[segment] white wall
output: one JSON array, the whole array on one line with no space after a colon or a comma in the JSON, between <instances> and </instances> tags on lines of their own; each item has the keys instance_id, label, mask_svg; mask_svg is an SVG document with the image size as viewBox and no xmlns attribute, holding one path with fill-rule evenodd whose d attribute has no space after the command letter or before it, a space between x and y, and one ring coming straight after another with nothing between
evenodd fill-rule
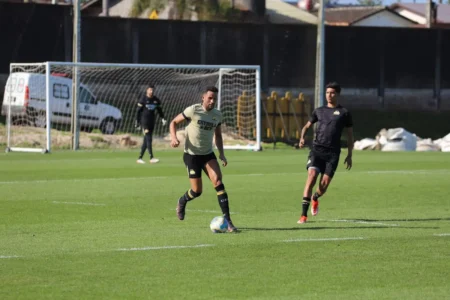
<instances>
[{"instance_id":1,"label":"white wall","mask_svg":"<svg viewBox=\"0 0 450 300\"><path fill-rule=\"evenodd\" d=\"M382 11L380 12L353 24L352 26L358 26L379 27L409 27L413 25L413 23L407 20L388 11Z\"/></svg>"}]
</instances>

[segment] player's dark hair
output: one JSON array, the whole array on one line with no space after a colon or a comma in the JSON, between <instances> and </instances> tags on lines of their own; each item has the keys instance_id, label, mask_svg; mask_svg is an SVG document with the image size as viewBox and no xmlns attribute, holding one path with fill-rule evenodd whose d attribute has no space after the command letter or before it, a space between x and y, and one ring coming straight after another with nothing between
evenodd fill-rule
<instances>
[{"instance_id":1,"label":"player's dark hair","mask_svg":"<svg viewBox=\"0 0 450 300\"><path fill-rule=\"evenodd\" d=\"M218 93L218 89L214 86L208 86L205 91L205 93L208 92Z\"/></svg>"},{"instance_id":2,"label":"player's dark hair","mask_svg":"<svg viewBox=\"0 0 450 300\"><path fill-rule=\"evenodd\" d=\"M151 88L154 89L155 88L154 84L148 84L147 87L147 89Z\"/></svg>"},{"instance_id":3,"label":"player's dark hair","mask_svg":"<svg viewBox=\"0 0 450 300\"><path fill-rule=\"evenodd\" d=\"M335 90L336 92L336 93L340 94L341 92L341 86L336 82L331 82L326 85L326 89L330 88Z\"/></svg>"}]
</instances>

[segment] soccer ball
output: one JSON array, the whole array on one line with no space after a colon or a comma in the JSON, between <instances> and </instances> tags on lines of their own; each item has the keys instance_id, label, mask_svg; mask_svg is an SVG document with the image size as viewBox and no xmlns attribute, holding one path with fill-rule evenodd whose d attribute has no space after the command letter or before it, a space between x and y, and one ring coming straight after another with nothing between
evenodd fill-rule
<instances>
[{"instance_id":1,"label":"soccer ball","mask_svg":"<svg viewBox=\"0 0 450 300\"><path fill-rule=\"evenodd\" d=\"M210 228L213 233L223 233L227 231L228 227L228 223L226 219L222 216L214 217L210 224Z\"/></svg>"}]
</instances>

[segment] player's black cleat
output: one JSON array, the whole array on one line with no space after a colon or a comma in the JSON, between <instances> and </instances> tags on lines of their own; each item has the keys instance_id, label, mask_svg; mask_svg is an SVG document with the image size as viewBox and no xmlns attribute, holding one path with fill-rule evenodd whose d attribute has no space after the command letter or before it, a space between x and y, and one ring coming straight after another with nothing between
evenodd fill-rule
<instances>
[{"instance_id":1,"label":"player's black cleat","mask_svg":"<svg viewBox=\"0 0 450 300\"><path fill-rule=\"evenodd\" d=\"M227 231L231 233L237 233L238 231L238 230L233 224L231 220L229 220L228 223L228 229Z\"/></svg>"},{"instance_id":2,"label":"player's black cleat","mask_svg":"<svg viewBox=\"0 0 450 300\"><path fill-rule=\"evenodd\" d=\"M176 210L178 219L180 220L184 220L185 216L186 202L181 199L179 199L177 205ZM182 203L183 202L185 203Z\"/></svg>"}]
</instances>

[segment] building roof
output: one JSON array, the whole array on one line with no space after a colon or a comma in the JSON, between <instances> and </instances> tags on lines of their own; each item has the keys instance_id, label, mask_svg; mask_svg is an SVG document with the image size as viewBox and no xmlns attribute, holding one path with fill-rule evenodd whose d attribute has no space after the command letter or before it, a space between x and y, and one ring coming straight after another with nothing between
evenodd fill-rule
<instances>
[{"instance_id":1,"label":"building roof","mask_svg":"<svg viewBox=\"0 0 450 300\"><path fill-rule=\"evenodd\" d=\"M396 3L392 5L391 4L390 8L397 11L402 9L407 10L420 16L425 18L426 16L426 4L424 3ZM450 24L450 4L436 4L437 8L437 18L436 23Z\"/></svg>"},{"instance_id":2,"label":"building roof","mask_svg":"<svg viewBox=\"0 0 450 300\"><path fill-rule=\"evenodd\" d=\"M358 22L362 20L370 17L383 11L391 13L398 17L408 21L412 24L417 24L412 20L406 18L388 7L382 6L345 6L347 7L342 7L326 8L325 13L325 19L327 24L332 25L345 26L349 26Z\"/></svg>"},{"instance_id":3,"label":"building roof","mask_svg":"<svg viewBox=\"0 0 450 300\"><path fill-rule=\"evenodd\" d=\"M334 25L350 25L356 22L366 18L381 11L385 10L385 7L381 6L350 6L352 7L347 7L327 8L325 11L325 19L327 24Z\"/></svg>"}]
</instances>

